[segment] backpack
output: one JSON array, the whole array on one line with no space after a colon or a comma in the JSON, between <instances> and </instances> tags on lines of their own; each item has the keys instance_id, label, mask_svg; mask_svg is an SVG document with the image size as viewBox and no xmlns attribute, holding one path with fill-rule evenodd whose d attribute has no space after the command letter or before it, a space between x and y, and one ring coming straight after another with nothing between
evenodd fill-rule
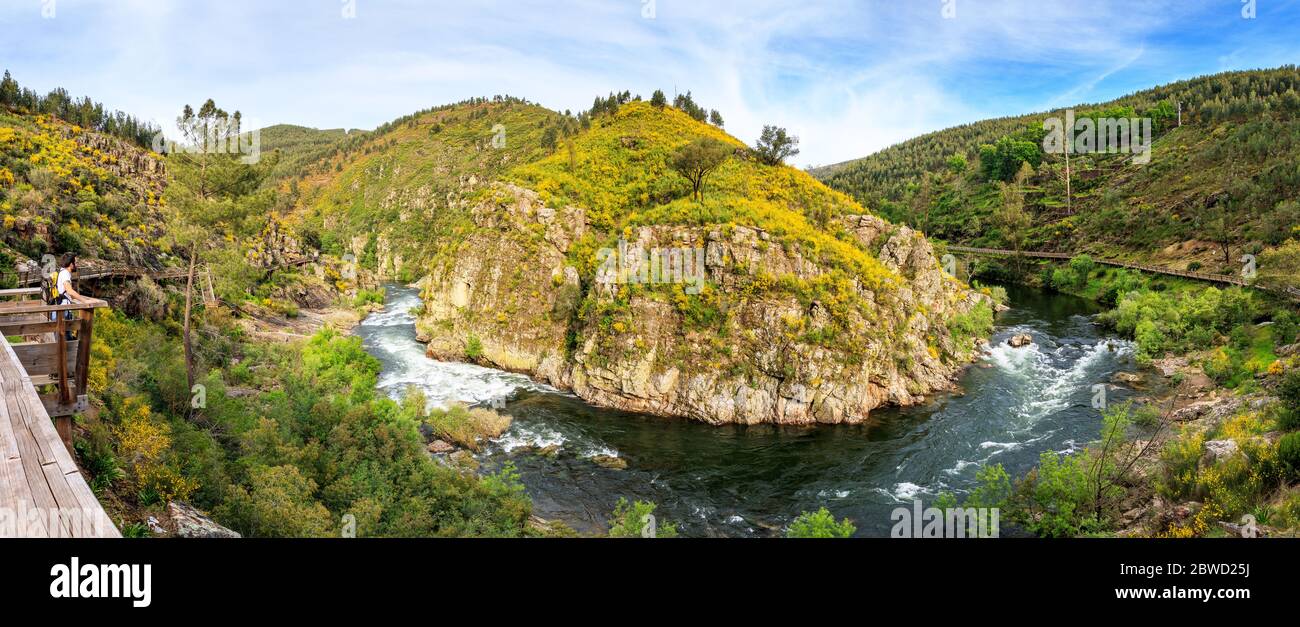
<instances>
[{"instance_id":1,"label":"backpack","mask_svg":"<svg viewBox=\"0 0 1300 627\"><path fill-rule=\"evenodd\" d=\"M58 281L59 271L56 270L53 274L43 274L41 282L42 296L45 304L51 306L56 305L59 298L58 285Z\"/></svg>"}]
</instances>

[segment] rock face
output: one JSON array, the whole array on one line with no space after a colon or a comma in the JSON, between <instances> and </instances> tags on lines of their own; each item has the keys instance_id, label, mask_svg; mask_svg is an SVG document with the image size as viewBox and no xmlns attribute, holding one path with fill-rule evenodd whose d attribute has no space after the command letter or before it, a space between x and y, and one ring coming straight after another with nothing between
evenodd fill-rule
<instances>
[{"instance_id":1,"label":"rock face","mask_svg":"<svg viewBox=\"0 0 1300 627\"><path fill-rule=\"evenodd\" d=\"M427 310L417 326L432 358L479 363L531 375L597 405L664 416L682 416L714 424L831 424L863 422L876 406L916 404L932 392L951 389L953 377L977 352L976 338L951 332L949 322L959 316L991 315L992 301L942 272L931 245L918 233L871 216L851 216L842 221L843 236L880 261L866 258L875 274L849 275L759 229L748 227L645 226L623 232L627 251L684 250L688 278L692 264L702 272L703 285L687 280L651 285L625 280L637 276L643 257L619 251L615 256L628 261L611 278L605 265L585 285L574 262L601 251L575 250L589 230L583 208L547 208L531 190L499 185L474 211L476 232L467 238L451 266L421 282Z\"/></svg>"},{"instance_id":2,"label":"rock face","mask_svg":"<svg viewBox=\"0 0 1300 627\"><path fill-rule=\"evenodd\" d=\"M168 513L177 536L183 538L240 538L241 535L216 523L202 513L186 504L171 501L168 506Z\"/></svg>"}]
</instances>

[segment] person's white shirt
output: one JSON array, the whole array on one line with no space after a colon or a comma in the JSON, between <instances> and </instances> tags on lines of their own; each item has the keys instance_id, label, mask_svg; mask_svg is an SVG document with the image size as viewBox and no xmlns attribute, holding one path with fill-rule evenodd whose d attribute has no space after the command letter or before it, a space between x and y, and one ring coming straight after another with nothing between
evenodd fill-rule
<instances>
[{"instance_id":1,"label":"person's white shirt","mask_svg":"<svg viewBox=\"0 0 1300 627\"><path fill-rule=\"evenodd\" d=\"M69 289L71 286L72 279L71 274L67 268L63 268L59 270L56 282L56 288L58 295L70 298L69 293Z\"/></svg>"}]
</instances>

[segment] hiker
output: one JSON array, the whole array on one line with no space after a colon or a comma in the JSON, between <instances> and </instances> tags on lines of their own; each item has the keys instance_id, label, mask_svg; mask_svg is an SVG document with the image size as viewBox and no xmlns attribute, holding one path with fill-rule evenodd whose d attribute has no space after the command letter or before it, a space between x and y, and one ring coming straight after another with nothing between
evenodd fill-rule
<instances>
[{"instance_id":1,"label":"hiker","mask_svg":"<svg viewBox=\"0 0 1300 627\"><path fill-rule=\"evenodd\" d=\"M86 299L76 291L72 284L72 273L76 271L76 255L72 253L65 253L61 258L58 271L50 276L54 285L48 290L46 298L49 305L56 306L81 303ZM65 339L69 341L74 339L71 329L66 331ZM69 311L64 314L66 320L73 320L73 313ZM51 313L51 321L57 321L57 313Z\"/></svg>"}]
</instances>

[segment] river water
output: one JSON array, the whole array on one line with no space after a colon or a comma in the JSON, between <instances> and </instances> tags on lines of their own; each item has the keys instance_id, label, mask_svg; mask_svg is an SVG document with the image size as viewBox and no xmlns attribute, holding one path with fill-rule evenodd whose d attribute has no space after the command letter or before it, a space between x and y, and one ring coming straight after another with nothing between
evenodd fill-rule
<instances>
[{"instance_id":1,"label":"river water","mask_svg":"<svg viewBox=\"0 0 1300 627\"><path fill-rule=\"evenodd\" d=\"M657 502L659 519L672 521L687 536L757 537L778 535L798 513L826 507L839 518L852 518L860 536L888 536L891 511L919 499L928 505L942 492L961 495L973 486L981 465L1002 463L1014 477L1032 468L1043 451L1073 451L1097 438L1102 417L1091 405L1093 385L1106 383L1114 373L1135 368L1132 344L1107 335L1092 319L1099 309L1080 298L1009 287L1012 309L999 315L991 349L959 381L964 393L939 395L923 407L879 409L868 425L801 427L753 426L713 427L689 421L653 417L591 407L579 399L516 375L470 365L435 362L425 357L424 347L416 341L412 310L421 306L417 289L389 285L386 311L368 317L355 331L383 367L379 387L396 399L411 385L423 389L433 404L506 402L503 411L515 420L510 430L478 457L487 470L514 462L541 518L561 520L583 533L599 533L620 497ZM595 456L615 456L627 462L626 470L605 469L591 461ZM1032 333L1035 344L1014 350L1005 341L1018 333ZM1113 390L1109 401L1124 400L1124 390ZM539 450L556 446L559 453L545 456Z\"/></svg>"}]
</instances>

